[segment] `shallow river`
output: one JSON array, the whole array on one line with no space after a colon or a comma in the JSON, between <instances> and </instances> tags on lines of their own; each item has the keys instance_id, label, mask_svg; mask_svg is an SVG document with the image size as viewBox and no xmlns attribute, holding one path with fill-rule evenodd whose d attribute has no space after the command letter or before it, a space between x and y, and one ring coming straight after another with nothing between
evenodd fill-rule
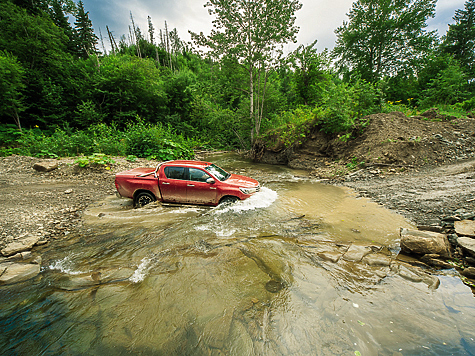
<instances>
[{"instance_id":1,"label":"shallow river","mask_svg":"<svg viewBox=\"0 0 475 356\"><path fill-rule=\"evenodd\" d=\"M219 155L208 158L231 172L248 175L259 180L264 188L248 200L224 207L210 208L153 204L142 209L132 209L130 201L110 196L88 208L80 234L44 247L42 273L30 283L0 288L0 353L8 355L280 355L475 355L475 298L452 269L434 274L397 261L399 228L415 228L401 217L366 199L359 198L350 190L313 182L303 173L280 167L251 164L231 155Z\"/></svg>"}]
</instances>

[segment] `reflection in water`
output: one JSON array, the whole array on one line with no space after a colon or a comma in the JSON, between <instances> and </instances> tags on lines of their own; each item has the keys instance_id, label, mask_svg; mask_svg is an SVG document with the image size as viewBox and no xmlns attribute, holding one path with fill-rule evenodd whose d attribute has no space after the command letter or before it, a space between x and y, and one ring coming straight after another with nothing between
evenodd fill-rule
<instances>
[{"instance_id":1,"label":"reflection in water","mask_svg":"<svg viewBox=\"0 0 475 356\"><path fill-rule=\"evenodd\" d=\"M226 156L212 159L225 168L258 178L265 188L251 199L228 206L214 208L155 204L135 211L128 201L110 197L90 208L85 215L85 227L77 237L55 244L45 254L41 277L28 284L4 287L0 291L2 333L0 341L5 354L47 354L88 355L119 354L204 355L353 355L358 352L362 355L469 355L474 353L473 327L475 320L475 302L469 289L448 271L437 276L395 260L399 227L412 227L400 217L365 199L357 199L346 189L318 184L294 176L293 172L284 168L250 164Z\"/></svg>"}]
</instances>

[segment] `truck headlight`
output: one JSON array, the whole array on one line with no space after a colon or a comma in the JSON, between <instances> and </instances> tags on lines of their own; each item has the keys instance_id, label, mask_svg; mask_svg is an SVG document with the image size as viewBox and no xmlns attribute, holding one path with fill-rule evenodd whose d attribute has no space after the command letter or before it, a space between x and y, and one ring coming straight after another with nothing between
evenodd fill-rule
<instances>
[{"instance_id":1,"label":"truck headlight","mask_svg":"<svg viewBox=\"0 0 475 356\"><path fill-rule=\"evenodd\" d=\"M259 187L250 188L240 187L241 192L247 195L250 195L256 193L259 189Z\"/></svg>"}]
</instances>

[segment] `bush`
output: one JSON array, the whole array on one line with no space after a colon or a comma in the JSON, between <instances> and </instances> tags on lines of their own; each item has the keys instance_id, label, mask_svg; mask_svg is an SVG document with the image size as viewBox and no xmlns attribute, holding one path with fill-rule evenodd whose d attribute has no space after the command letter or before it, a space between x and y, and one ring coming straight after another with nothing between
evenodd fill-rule
<instances>
[{"instance_id":1,"label":"bush","mask_svg":"<svg viewBox=\"0 0 475 356\"><path fill-rule=\"evenodd\" d=\"M184 139L181 135L177 135L169 126L166 128L158 124L153 126L139 122L130 126L126 133L126 155L133 155L137 157L148 158L163 160L169 160L182 158L189 159L193 157L193 151L190 142Z\"/></svg>"}]
</instances>

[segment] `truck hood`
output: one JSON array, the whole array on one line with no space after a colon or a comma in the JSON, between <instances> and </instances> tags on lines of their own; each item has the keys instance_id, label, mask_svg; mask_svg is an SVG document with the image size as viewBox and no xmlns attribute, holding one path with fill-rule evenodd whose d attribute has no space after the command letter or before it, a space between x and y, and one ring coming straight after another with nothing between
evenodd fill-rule
<instances>
[{"instance_id":1,"label":"truck hood","mask_svg":"<svg viewBox=\"0 0 475 356\"><path fill-rule=\"evenodd\" d=\"M238 187L245 187L247 188L256 187L260 184L259 183L258 181L248 177L234 174L230 174L232 175L222 183L232 185Z\"/></svg>"}]
</instances>

